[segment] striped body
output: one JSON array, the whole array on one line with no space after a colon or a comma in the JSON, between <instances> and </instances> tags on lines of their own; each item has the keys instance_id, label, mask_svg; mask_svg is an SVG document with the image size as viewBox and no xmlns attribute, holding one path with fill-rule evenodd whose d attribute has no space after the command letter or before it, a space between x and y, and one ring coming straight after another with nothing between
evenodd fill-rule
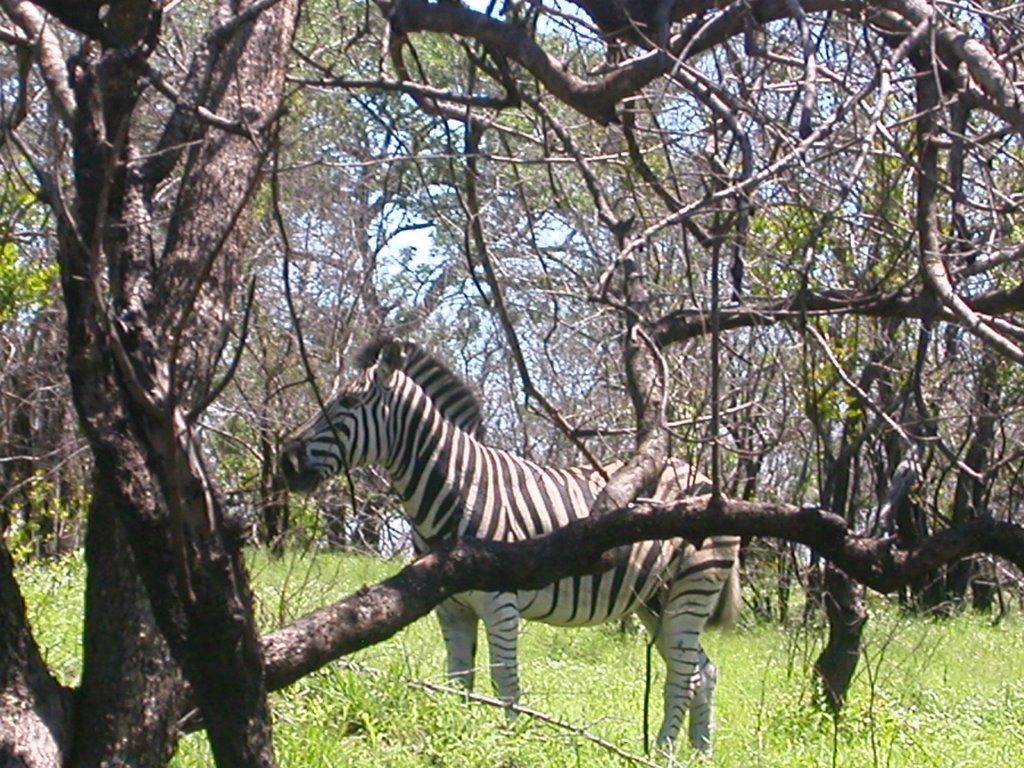
<instances>
[{"instance_id":1,"label":"striped body","mask_svg":"<svg viewBox=\"0 0 1024 768\"><path fill-rule=\"evenodd\" d=\"M413 527L415 548L420 553L451 537L462 536L513 542L541 535L587 515L605 480L594 469L545 467L483 443L479 405L464 384L418 347L393 343L364 356L364 371L283 451L282 464L291 487L310 490L324 477L361 464L379 464L386 470ZM482 618L489 640L492 679L500 696L510 704L519 700L519 685L516 654L519 618L567 626L597 625L636 612L651 632L666 662L665 719L658 740L665 745L674 741L685 713L693 703L689 739L699 749L710 749L711 691L716 673L699 645L699 633L715 607L724 584L733 585L737 539L718 536L697 549L680 539L642 542L615 550L613 566L601 573L563 579L543 589L505 593L473 592L456 595L438 607L451 677L472 686L477 623ZM706 480L684 464L675 462L665 470L655 496L669 499Z\"/></svg>"}]
</instances>

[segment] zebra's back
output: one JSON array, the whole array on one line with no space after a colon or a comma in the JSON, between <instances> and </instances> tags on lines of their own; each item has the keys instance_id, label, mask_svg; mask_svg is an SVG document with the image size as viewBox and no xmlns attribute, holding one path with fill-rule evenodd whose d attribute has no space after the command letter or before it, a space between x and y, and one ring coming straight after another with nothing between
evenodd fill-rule
<instances>
[{"instance_id":1,"label":"zebra's back","mask_svg":"<svg viewBox=\"0 0 1024 768\"><path fill-rule=\"evenodd\" d=\"M516 541L541 535L587 515L606 482L602 473L587 467L557 468L543 467L498 449L483 449L479 458L482 474L498 481L472 495L461 517L460 535L493 540ZM631 546L620 547L611 553L612 564L600 573L565 578L539 590L525 590L517 593L519 612L523 618L561 626L595 625L618 619L653 601L658 591L670 580L680 558L694 548L680 539L639 542ZM682 462L675 462L665 472L654 497L663 498L677 494L705 479ZM479 597L468 593L458 600L470 606ZM619 465L614 463L604 468L605 473L615 472Z\"/></svg>"}]
</instances>

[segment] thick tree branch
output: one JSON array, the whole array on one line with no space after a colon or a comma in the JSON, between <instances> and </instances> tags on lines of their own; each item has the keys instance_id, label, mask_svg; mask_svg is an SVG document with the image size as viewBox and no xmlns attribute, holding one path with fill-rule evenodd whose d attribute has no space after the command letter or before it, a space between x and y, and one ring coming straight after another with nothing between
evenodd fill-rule
<instances>
[{"instance_id":1,"label":"thick tree branch","mask_svg":"<svg viewBox=\"0 0 1024 768\"><path fill-rule=\"evenodd\" d=\"M937 18L922 0L783 0L738 0L721 8L693 0L668 3L606 2L599 0L580 0L576 3L593 19L609 41L627 42L646 50L597 75L573 74L566 63L549 54L535 38L528 27L475 11L457 3L432 3L425 0L377 0L389 20L399 45L402 36L421 31L473 39L528 70L553 96L602 125L617 121L615 106L672 70L677 62L694 57L755 26L786 18L803 18L812 13L840 12L859 22L867 14L896 46L930 23L944 62L962 61L986 97L984 105L1017 128L1024 126L1024 95L987 46L954 25ZM668 36L666 23L680 22L691 19L676 35Z\"/></svg>"},{"instance_id":2,"label":"thick tree branch","mask_svg":"<svg viewBox=\"0 0 1024 768\"><path fill-rule=\"evenodd\" d=\"M743 31L749 17L761 22L791 16L792 10L787 0L737 1L705 24L699 15L693 24L667 42L665 47L648 50L599 75L586 77L572 73L566 64L549 54L534 38L527 27L498 19L456 3L432 3L425 0L377 0L397 37L417 32L428 32L474 39L529 71L552 95L601 125L616 122L616 107L622 100L634 95L657 78L671 71L677 58L690 58ZM617 20L601 21L603 30L612 38L623 34L651 47L658 37L634 36L641 25L622 26ZM803 4L806 12L847 8L852 4L843 0L810 0ZM690 8L685 2L672 10L670 15L679 21ZM585 3L584 8L597 20L601 3ZM616 20L621 18L621 12L615 11ZM645 14L650 22L654 16Z\"/></svg>"},{"instance_id":3,"label":"thick tree branch","mask_svg":"<svg viewBox=\"0 0 1024 768\"><path fill-rule=\"evenodd\" d=\"M100 17L100 8L106 4L103 0L33 0L35 4L42 8L59 20L69 28L97 40L110 41L110 36Z\"/></svg>"},{"instance_id":4,"label":"thick tree branch","mask_svg":"<svg viewBox=\"0 0 1024 768\"><path fill-rule=\"evenodd\" d=\"M471 590L536 589L562 577L588 571L609 548L641 540L683 536L696 542L715 534L776 537L809 546L863 584L883 593L892 592L941 566L975 553L990 553L1024 568L1024 527L983 517L930 536L908 551L897 550L894 539L857 536L840 516L818 509L782 504L726 500L714 505L710 496L700 496L660 507L645 503L577 521L543 537L513 544L479 540L460 540L422 557L380 584L369 586L334 604L318 610L263 638L268 688L282 688L335 659L387 639L413 621L425 616L438 602L455 593Z\"/></svg>"},{"instance_id":5,"label":"thick tree branch","mask_svg":"<svg viewBox=\"0 0 1024 768\"><path fill-rule=\"evenodd\" d=\"M431 3L424 0L397 0L381 4L396 36L417 32L429 32L471 38L484 44L494 51L520 64L539 80L552 95L599 123L605 124L616 121L615 108L619 100L635 93L666 70L667 63L654 54L649 54L600 77L589 79L574 75L564 64L553 57L532 37L527 28L504 22L456 3Z\"/></svg>"},{"instance_id":6,"label":"thick tree branch","mask_svg":"<svg viewBox=\"0 0 1024 768\"><path fill-rule=\"evenodd\" d=\"M623 252L619 266L622 272L624 309L626 329L623 339L623 353L626 383L635 414L637 443L632 458L615 471L591 507L592 514L599 515L630 503L647 489L653 487L665 464L670 448L670 436L665 427L667 373L657 344L646 328L649 296L639 259L643 247L634 244Z\"/></svg>"},{"instance_id":7,"label":"thick tree branch","mask_svg":"<svg viewBox=\"0 0 1024 768\"><path fill-rule=\"evenodd\" d=\"M950 278L939 234L938 196L939 192L939 135L938 112L942 95L940 81L931 70L928 59L921 63L916 85L918 115L915 122L918 160L917 179L916 222L923 280L927 290L931 291L963 327L1006 356L1019 363L1024 362L1024 350L998 330L990 320L977 311L957 293Z\"/></svg>"},{"instance_id":8,"label":"thick tree branch","mask_svg":"<svg viewBox=\"0 0 1024 768\"><path fill-rule=\"evenodd\" d=\"M74 99L67 81L67 68L60 42L52 26L48 24L44 14L33 4L25 0L3 0L2 5L5 12L26 34L33 49L34 57L58 117L65 125L69 125L74 107Z\"/></svg>"},{"instance_id":9,"label":"thick tree branch","mask_svg":"<svg viewBox=\"0 0 1024 768\"><path fill-rule=\"evenodd\" d=\"M869 293L840 290L821 292L801 291L788 298L751 300L741 305L723 308L721 322L722 330L767 326L796 321L814 316L849 315L872 317L889 317L944 320L969 327L967 318L937 301L934 294L915 288L908 287L893 291ZM708 308L680 308L664 315L653 324L653 333L661 345L677 343L710 333L710 314ZM1005 290L995 290L960 300L969 304L975 314L991 316L1024 311L1024 284Z\"/></svg>"}]
</instances>

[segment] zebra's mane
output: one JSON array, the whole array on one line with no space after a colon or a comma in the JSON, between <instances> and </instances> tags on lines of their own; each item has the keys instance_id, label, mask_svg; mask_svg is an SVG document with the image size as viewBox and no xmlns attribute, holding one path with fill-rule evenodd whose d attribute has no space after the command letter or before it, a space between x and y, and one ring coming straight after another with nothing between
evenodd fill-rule
<instances>
[{"instance_id":1,"label":"zebra's mane","mask_svg":"<svg viewBox=\"0 0 1024 768\"><path fill-rule=\"evenodd\" d=\"M369 341L355 355L355 366L363 371L376 364L382 349L390 343L400 342L406 359L402 371L418 384L446 419L477 439L482 439L484 435L482 408L479 400L473 390L443 362L433 354L414 342L397 340L386 335Z\"/></svg>"}]
</instances>

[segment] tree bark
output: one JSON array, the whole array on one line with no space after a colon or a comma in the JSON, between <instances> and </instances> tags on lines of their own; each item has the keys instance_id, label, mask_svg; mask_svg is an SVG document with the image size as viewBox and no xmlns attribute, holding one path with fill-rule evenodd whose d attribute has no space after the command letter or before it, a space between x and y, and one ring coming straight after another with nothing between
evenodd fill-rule
<instances>
[{"instance_id":1,"label":"tree bark","mask_svg":"<svg viewBox=\"0 0 1024 768\"><path fill-rule=\"evenodd\" d=\"M987 349L983 352L975 390L975 412L971 415L969 431L970 437L963 461L965 468L959 471L954 492L951 519L953 526L987 514L988 495L995 480L995 472L985 478L985 470L995 442L998 419L999 378L998 358L992 350ZM945 598L960 606L965 602L971 580L975 573L975 562L972 557L953 564L947 569Z\"/></svg>"},{"instance_id":2,"label":"tree bark","mask_svg":"<svg viewBox=\"0 0 1024 768\"><path fill-rule=\"evenodd\" d=\"M260 511L263 521L262 531L263 543L267 545L274 556L281 556L284 550L285 538L289 528L289 515L288 492L278 469L277 450L268 431L261 429L258 437L260 452L260 480L259 484L260 502Z\"/></svg>"},{"instance_id":3,"label":"tree bark","mask_svg":"<svg viewBox=\"0 0 1024 768\"><path fill-rule=\"evenodd\" d=\"M13 561L0 536L0 765L12 768L53 768L62 764L72 731L71 709L71 692L61 687L48 671L33 637L26 616L25 605L13 575Z\"/></svg>"},{"instance_id":4,"label":"tree bark","mask_svg":"<svg viewBox=\"0 0 1024 768\"><path fill-rule=\"evenodd\" d=\"M119 532L125 532L141 582L129 575L123 589L90 579L90 619L105 602L123 600L108 626L91 627L85 639L92 649L118 632L135 636L89 656L88 699L111 709L82 714L83 720L112 716L112 728L100 731L105 740L123 734L125 764L156 764L171 752L176 690L160 692L160 683L176 674L157 638L138 587L143 583L160 632L191 685L202 714L218 765L274 765L260 651L240 548L225 524L223 509L205 467L194 424L209 390L227 305L242 252L245 214L267 153L282 94L285 62L296 15L296 2L284 0L255 14L226 1L217 20L222 26L196 58L194 95L205 99L204 107L239 126L236 134L198 124L194 105L178 105L171 122L191 116L190 140L183 186L191 195L169 224L165 257L157 256L152 197L161 167L140 164L133 123L148 46L90 48L70 68L75 101L71 120L75 205L59 209L58 255L68 323L68 367L76 408L96 461L96 500L91 521L117 545L90 534L90 565L107 574L105 556L124 555ZM139 1L111 5L103 24L119 43L146 39L160 24L155 5ZM140 666L122 672L138 700L123 704L97 681L118 653ZM134 728L120 717L149 703L154 706ZM179 157L182 148L167 148L158 157Z\"/></svg>"},{"instance_id":5,"label":"tree bark","mask_svg":"<svg viewBox=\"0 0 1024 768\"><path fill-rule=\"evenodd\" d=\"M182 705L183 679L157 626L117 509L131 500L124 499L118 487L108 485L113 471L106 467L95 472L94 499L90 510L85 550L87 565L82 678L76 701L76 733L88 736L77 739L68 763L69 768L86 768L99 765L138 768L161 768L169 762L177 743L177 720Z\"/></svg>"}]
</instances>

